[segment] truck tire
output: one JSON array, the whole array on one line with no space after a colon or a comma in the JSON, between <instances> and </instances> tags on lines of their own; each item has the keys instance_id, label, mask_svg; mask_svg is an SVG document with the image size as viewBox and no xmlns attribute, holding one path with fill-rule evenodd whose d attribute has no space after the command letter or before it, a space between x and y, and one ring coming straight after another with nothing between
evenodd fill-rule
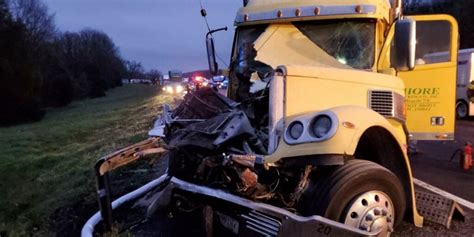
<instances>
[{"instance_id":1,"label":"truck tire","mask_svg":"<svg viewBox=\"0 0 474 237\"><path fill-rule=\"evenodd\" d=\"M300 210L310 210L304 215L320 215L325 217L363 230L370 231L381 228L388 235L402 220L405 213L406 205L406 196L402 185L399 179L389 170L373 162L355 159L357 160L350 160L344 165L321 170L316 174L307 191L302 198L304 207L300 205Z\"/></svg>"},{"instance_id":2,"label":"truck tire","mask_svg":"<svg viewBox=\"0 0 474 237\"><path fill-rule=\"evenodd\" d=\"M467 103L464 101L461 100L456 103L456 117L460 119L464 119L468 116L469 112L469 108Z\"/></svg>"}]
</instances>

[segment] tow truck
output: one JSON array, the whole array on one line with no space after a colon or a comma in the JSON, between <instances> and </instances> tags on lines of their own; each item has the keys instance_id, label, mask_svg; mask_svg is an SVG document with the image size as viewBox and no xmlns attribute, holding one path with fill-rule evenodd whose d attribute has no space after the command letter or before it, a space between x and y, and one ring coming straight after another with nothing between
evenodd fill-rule
<instances>
[{"instance_id":1,"label":"tow truck","mask_svg":"<svg viewBox=\"0 0 474 237\"><path fill-rule=\"evenodd\" d=\"M165 207L175 210L185 207L198 207L202 210L206 235L231 236L388 236L404 219L419 227L423 226L423 217L418 213L411 168L407 148L410 140L451 140L454 133L458 27L454 18L448 15L402 15L402 1L358 0L244 0L235 18L235 33L229 70L229 85L227 98L207 89L186 95L183 102L175 108L165 105L162 114L149 134L149 139L101 158L96 165L100 211L85 224L82 235L90 237L99 221L109 230L113 225L113 210L122 204L146 197L146 217ZM108 172L149 154L160 154L169 160L166 174L135 191L111 203ZM212 33L207 33L206 40L210 71L216 75L217 69ZM442 60L427 62L418 59L437 52L448 53Z\"/></svg>"}]
</instances>

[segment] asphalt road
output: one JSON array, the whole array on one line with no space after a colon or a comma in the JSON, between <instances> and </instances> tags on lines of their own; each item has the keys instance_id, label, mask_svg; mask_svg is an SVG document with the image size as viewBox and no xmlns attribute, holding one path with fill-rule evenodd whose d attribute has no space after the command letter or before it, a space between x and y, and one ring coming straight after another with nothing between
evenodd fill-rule
<instances>
[{"instance_id":1,"label":"asphalt road","mask_svg":"<svg viewBox=\"0 0 474 237\"><path fill-rule=\"evenodd\" d=\"M463 198L474 203L474 170L464 171L460 168L459 153L454 157L453 161L449 161L451 157L456 150L462 148L467 141L474 143L474 119L468 120L459 120L456 124L455 141L433 142L418 142L418 149L420 153L411 157L411 162L414 176L418 179Z\"/></svg>"},{"instance_id":2,"label":"asphalt road","mask_svg":"<svg viewBox=\"0 0 474 237\"><path fill-rule=\"evenodd\" d=\"M439 142L426 141L418 142L417 146L419 153L410 158L414 177L424 182L457 196L470 202L474 202L474 170L465 171L460 168L459 155L458 153L451 162L451 157L456 150L462 148L467 141L474 143L474 118L467 120L460 120L456 122L455 140ZM464 207L466 214L466 218L464 221L454 220L451 227L448 231L444 226L426 221L423 228L417 228L409 223L402 223L395 233L395 236L474 236L474 211Z\"/></svg>"}]
</instances>

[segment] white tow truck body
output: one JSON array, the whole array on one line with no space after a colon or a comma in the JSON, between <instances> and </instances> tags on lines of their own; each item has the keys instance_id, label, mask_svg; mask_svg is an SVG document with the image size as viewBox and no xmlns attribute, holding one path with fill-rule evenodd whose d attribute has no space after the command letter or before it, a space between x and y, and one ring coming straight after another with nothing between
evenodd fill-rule
<instances>
[{"instance_id":1,"label":"white tow truck body","mask_svg":"<svg viewBox=\"0 0 474 237\"><path fill-rule=\"evenodd\" d=\"M468 108L465 112L466 116L474 116L474 102L468 98L467 93L468 88L474 79L474 69L473 71L474 63L473 65L474 57L474 47L469 49L464 49L459 51L458 58L458 70L456 88L457 88L456 93L456 108L462 110L464 105ZM459 117L462 117L464 111L457 111ZM458 113L461 112L461 114Z\"/></svg>"},{"instance_id":2,"label":"white tow truck body","mask_svg":"<svg viewBox=\"0 0 474 237\"><path fill-rule=\"evenodd\" d=\"M469 86L474 79L473 60L474 62L474 48L470 48L468 49L463 49L458 51L457 73L456 90L456 116L459 118L465 118L469 116L474 116L474 101L470 101L468 97L467 93ZM448 52L442 52L440 53L435 53L427 55L423 58L424 63L431 63L444 61L448 56Z\"/></svg>"}]
</instances>

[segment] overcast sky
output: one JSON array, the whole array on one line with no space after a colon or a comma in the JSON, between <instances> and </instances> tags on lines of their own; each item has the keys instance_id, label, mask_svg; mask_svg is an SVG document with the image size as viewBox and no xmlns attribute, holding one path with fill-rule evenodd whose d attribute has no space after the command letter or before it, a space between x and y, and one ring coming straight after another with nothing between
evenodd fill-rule
<instances>
[{"instance_id":1,"label":"overcast sky","mask_svg":"<svg viewBox=\"0 0 474 237\"><path fill-rule=\"evenodd\" d=\"M48 5L51 12L55 13L56 23L61 31L78 31L87 27L103 31L109 35L120 49L122 56L128 60L134 60L142 62L146 69L158 69L165 73L172 69L179 69L186 71L201 69L207 69L207 63L205 45L204 41L207 30L204 20L200 14L200 5L199 0L42 0ZM212 28L229 27L230 31L215 33L216 52L228 63L233 35L233 23L236 11L242 4L242 0L202 0L203 4L207 11L209 23ZM219 61L220 68L224 67L223 63Z\"/></svg>"}]
</instances>

